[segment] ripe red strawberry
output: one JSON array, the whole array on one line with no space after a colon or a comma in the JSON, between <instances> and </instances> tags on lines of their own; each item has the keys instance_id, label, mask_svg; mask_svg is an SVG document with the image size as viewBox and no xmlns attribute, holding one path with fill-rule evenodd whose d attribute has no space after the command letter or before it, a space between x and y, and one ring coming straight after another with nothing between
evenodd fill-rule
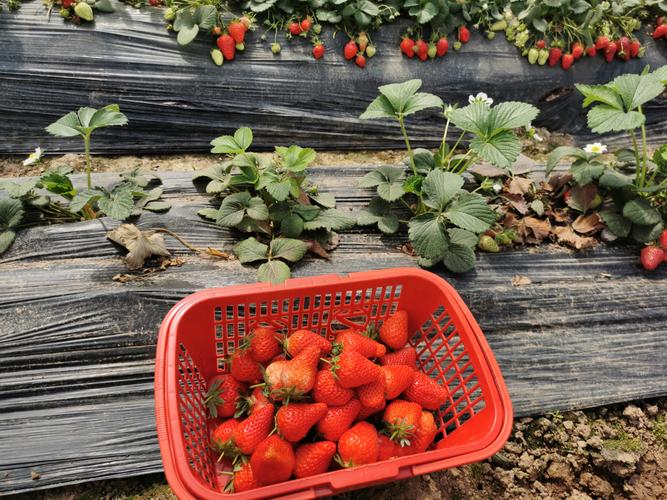
<instances>
[{"instance_id":1,"label":"ripe red strawberry","mask_svg":"<svg viewBox=\"0 0 667 500\"><path fill-rule=\"evenodd\" d=\"M225 60L233 60L235 55L236 47L236 43L232 37L228 34L224 34L217 39L217 45L220 50L223 54Z\"/></svg>"},{"instance_id":2,"label":"ripe red strawberry","mask_svg":"<svg viewBox=\"0 0 667 500\"><path fill-rule=\"evenodd\" d=\"M436 45L436 56L441 57L445 56L448 51L449 47L449 45L448 41L446 37L440 37L437 42Z\"/></svg>"},{"instance_id":3,"label":"ripe red strawberry","mask_svg":"<svg viewBox=\"0 0 667 500\"><path fill-rule=\"evenodd\" d=\"M300 34L302 31L300 23L296 22L292 22L289 24L289 28L288 28L290 33L295 36Z\"/></svg>"},{"instance_id":4,"label":"ripe red strawberry","mask_svg":"<svg viewBox=\"0 0 667 500\"><path fill-rule=\"evenodd\" d=\"M268 437L260 443L252 454L250 461L254 475L259 483L263 485L273 484L285 481L291 477L295 464L295 456L291 444L276 435L273 435Z\"/></svg>"},{"instance_id":5,"label":"ripe red strawberry","mask_svg":"<svg viewBox=\"0 0 667 500\"><path fill-rule=\"evenodd\" d=\"M428 59L428 45L423 39L418 39L415 43L414 51L420 60L424 61Z\"/></svg>"},{"instance_id":6,"label":"ripe red strawberry","mask_svg":"<svg viewBox=\"0 0 667 500\"><path fill-rule=\"evenodd\" d=\"M650 271L654 270L663 262L664 256L664 251L660 248L656 246L651 245L644 247L641 251L640 256L640 260L642 265L645 269Z\"/></svg>"},{"instance_id":7,"label":"ripe red strawberry","mask_svg":"<svg viewBox=\"0 0 667 500\"><path fill-rule=\"evenodd\" d=\"M663 24L658 24L655 29L652 35L653 39L667 38L667 25Z\"/></svg>"},{"instance_id":8,"label":"ripe red strawberry","mask_svg":"<svg viewBox=\"0 0 667 500\"><path fill-rule=\"evenodd\" d=\"M422 411L414 435L412 436L410 445L401 449L400 450L400 455L403 456L416 453L421 453L425 451L430 447L439 431L432 413L427 411Z\"/></svg>"},{"instance_id":9,"label":"ripe red strawberry","mask_svg":"<svg viewBox=\"0 0 667 500\"><path fill-rule=\"evenodd\" d=\"M234 416L238 418L244 415L250 415L271 403L265 393L266 387L256 387L249 396L240 398L237 402Z\"/></svg>"},{"instance_id":10,"label":"ripe red strawberry","mask_svg":"<svg viewBox=\"0 0 667 500\"><path fill-rule=\"evenodd\" d=\"M320 355L320 348L314 345L307 347L291 360L287 361L276 361L271 363L265 370L265 379L270 391L271 397L276 400L287 400L301 397L310 391L314 386Z\"/></svg>"},{"instance_id":11,"label":"ripe red strawberry","mask_svg":"<svg viewBox=\"0 0 667 500\"><path fill-rule=\"evenodd\" d=\"M582 43L577 41L573 44L571 49L571 53L574 58L574 60L578 60L583 56L584 52L584 48Z\"/></svg>"},{"instance_id":12,"label":"ripe red strawberry","mask_svg":"<svg viewBox=\"0 0 667 500\"><path fill-rule=\"evenodd\" d=\"M432 378L420 371L416 371L414 379L410 387L404 391L403 396L408 400L420 404L424 409L433 410L439 409L443 404L448 396L448 390L440 385Z\"/></svg>"},{"instance_id":13,"label":"ripe red strawberry","mask_svg":"<svg viewBox=\"0 0 667 500\"><path fill-rule=\"evenodd\" d=\"M62 2L62 6L64 9L68 9L74 5L76 0L63 0Z\"/></svg>"},{"instance_id":14,"label":"ripe red strawberry","mask_svg":"<svg viewBox=\"0 0 667 500\"><path fill-rule=\"evenodd\" d=\"M567 53L562 56L561 65L563 70L567 70L571 67L575 60L574 56L569 53Z\"/></svg>"},{"instance_id":15,"label":"ripe red strawberry","mask_svg":"<svg viewBox=\"0 0 667 500\"><path fill-rule=\"evenodd\" d=\"M357 396L363 406L374 407L382 405L385 400L385 379L381 376L375 381L361 386L357 388Z\"/></svg>"},{"instance_id":16,"label":"ripe red strawberry","mask_svg":"<svg viewBox=\"0 0 667 500\"><path fill-rule=\"evenodd\" d=\"M388 353L378 359L381 365L405 365L414 368L416 367L417 354L415 348L408 346L395 352Z\"/></svg>"},{"instance_id":17,"label":"ripe red strawberry","mask_svg":"<svg viewBox=\"0 0 667 500\"><path fill-rule=\"evenodd\" d=\"M639 56L641 48L641 43L637 40L632 40L630 44L630 48L629 50L631 59L632 58L636 58Z\"/></svg>"},{"instance_id":18,"label":"ripe red strawberry","mask_svg":"<svg viewBox=\"0 0 667 500\"><path fill-rule=\"evenodd\" d=\"M337 449L336 443L331 441L317 441L319 442L303 444L296 449L295 454L295 465L293 473L296 478L303 478L327 472Z\"/></svg>"},{"instance_id":19,"label":"ripe red strawberry","mask_svg":"<svg viewBox=\"0 0 667 500\"><path fill-rule=\"evenodd\" d=\"M230 369L231 375L240 382L257 383L262 377L262 372L259 364L252 357L249 349L239 349L231 356Z\"/></svg>"},{"instance_id":20,"label":"ripe red strawberry","mask_svg":"<svg viewBox=\"0 0 667 500\"><path fill-rule=\"evenodd\" d=\"M235 470L232 482L232 493L238 493L248 491L259 487L260 484L255 477L250 462L243 464Z\"/></svg>"},{"instance_id":21,"label":"ripe red strawberry","mask_svg":"<svg viewBox=\"0 0 667 500\"><path fill-rule=\"evenodd\" d=\"M234 432L240 421L236 419L232 418L215 427L210 434L211 444L214 449L220 451L224 451L228 446Z\"/></svg>"},{"instance_id":22,"label":"ripe red strawberry","mask_svg":"<svg viewBox=\"0 0 667 500\"><path fill-rule=\"evenodd\" d=\"M361 406L359 413L356 418L357 421L365 421L371 416L385 409L386 405L386 401L383 400L382 403L376 406Z\"/></svg>"},{"instance_id":23,"label":"ripe red strawberry","mask_svg":"<svg viewBox=\"0 0 667 500\"><path fill-rule=\"evenodd\" d=\"M374 426L367 422L359 422L343 434L338 443L338 453L340 458L340 462L343 467L353 467L361 465L373 463L377 461L379 452L378 434Z\"/></svg>"},{"instance_id":24,"label":"ripe red strawberry","mask_svg":"<svg viewBox=\"0 0 667 500\"><path fill-rule=\"evenodd\" d=\"M403 446L410 445L410 440L415 433L422 413L422 408L418 403L397 399L390 403L386 408L383 415L383 420L385 423L391 439Z\"/></svg>"},{"instance_id":25,"label":"ripe red strawberry","mask_svg":"<svg viewBox=\"0 0 667 500\"><path fill-rule=\"evenodd\" d=\"M318 43L313 46L312 52L313 56L315 59L319 59L323 57L325 52L325 47L322 43Z\"/></svg>"},{"instance_id":26,"label":"ripe red strawberry","mask_svg":"<svg viewBox=\"0 0 667 500\"><path fill-rule=\"evenodd\" d=\"M383 356L386 352L386 347L363 334L357 331L350 329L339 332L334 339L334 343L339 345L339 349L346 350L353 350L368 358Z\"/></svg>"},{"instance_id":27,"label":"ripe red strawberry","mask_svg":"<svg viewBox=\"0 0 667 500\"><path fill-rule=\"evenodd\" d=\"M258 444L266 438L274 427L274 406L270 404L258 410L242 421L236 426L232 434L232 440L239 452L245 455L249 455L254 451Z\"/></svg>"},{"instance_id":28,"label":"ripe red strawberry","mask_svg":"<svg viewBox=\"0 0 667 500\"><path fill-rule=\"evenodd\" d=\"M542 39L536 41L535 45L537 49L544 49L546 46L546 41Z\"/></svg>"},{"instance_id":29,"label":"ripe red strawberry","mask_svg":"<svg viewBox=\"0 0 667 500\"><path fill-rule=\"evenodd\" d=\"M616 53L617 49L618 48L616 43L614 42L610 42L604 50L604 55L605 59L608 63L612 62Z\"/></svg>"},{"instance_id":30,"label":"ripe red strawberry","mask_svg":"<svg viewBox=\"0 0 667 500\"><path fill-rule=\"evenodd\" d=\"M401 42L400 45L401 52L409 58L413 58L415 54L414 51L415 44L414 40L408 37L404 37Z\"/></svg>"},{"instance_id":31,"label":"ripe red strawberry","mask_svg":"<svg viewBox=\"0 0 667 500\"><path fill-rule=\"evenodd\" d=\"M297 356L302 351L307 347L313 345L318 346L322 354L327 354L331 352L332 344L325 338L309 330L304 329L300 329L295 331L285 339L284 344L285 351L293 357Z\"/></svg>"},{"instance_id":32,"label":"ripe red strawberry","mask_svg":"<svg viewBox=\"0 0 667 500\"><path fill-rule=\"evenodd\" d=\"M227 28L230 36L234 39L235 43L243 43L244 41L245 34L247 30L246 26L240 21L232 21Z\"/></svg>"},{"instance_id":33,"label":"ripe red strawberry","mask_svg":"<svg viewBox=\"0 0 667 500\"><path fill-rule=\"evenodd\" d=\"M586 55L589 57L595 57L597 54L597 50L595 46L596 45L589 46L591 47L586 48Z\"/></svg>"},{"instance_id":34,"label":"ripe red strawberry","mask_svg":"<svg viewBox=\"0 0 667 500\"><path fill-rule=\"evenodd\" d=\"M305 18L301 21L300 26L301 32L309 32L312 26L312 21L309 17Z\"/></svg>"},{"instance_id":35,"label":"ripe red strawberry","mask_svg":"<svg viewBox=\"0 0 667 500\"><path fill-rule=\"evenodd\" d=\"M350 60L356 56L358 52L358 48L357 44L354 40L350 40L344 47L344 56L346 60Z\"/></svg>"},{"instance_id":36,"label":"ripe red strawberry","mask_svg":"<svg viewBox=\"0 0 667 500\"><path fill-rule=\"evenodd\" d=\"M469 41L470 37L470 33L467 27L465 26L460 26L458 29L458 40L462 43L466 43Z\"/></svg>"},{"instance_id":37,"label":"ripe red strawberry","mask_svg":"<svg viewBox=\"0 0 667 500\"><path fill-rule=\"evenodd\" d=\"M413 383L415 375L415 370L411 367L403 365L389 365L381 367L385 380L385 399L391 400L396 398Z\"/></svg>"},{"instance_id":38,"label":"ripe red strawberry","mask_svg":"<svg viewBox=\"0 0 667 500\"><path fill-rule=\"evenodd\" d=\"M378 455L378 461L382 461L397 457L399 457L399 446L387 436L383 434L379 434L378 439L379 452Z\"/></svg>"},{"instance_id":39,"label":"ripe red strawberry","mask_svg":"<svg viewBox=\"0 0 667 500\"><path fill-rule=\"evenodd\" d=\"M595 47L597 50L601 50L606 49L610 42L609 38L607 36L603 35L599 35L596 39L595 43Z\"/></svg>"},{"instance_id":40,"label":"ripe red strawberry","mask_svg":"<svg viewBox=\"0 0 667 500\"><path fill-rule=\"evenodd\" d=\"M664 229L657 241L658 245L663 251L667 252L667 229Z\"/></svg>"},{"instance_id":41,"label":"ripe red strawberry","mask_svg":"<svg viewBox=\"0 0 667 500\"><path fill-rule=\"evenodd\" d=\"M278 430L284 439L291 442L297 442L304 438L309 431L327 412L327 405L323 403L316 403L312 404L302 403L291 403L281 407L276 414L276 425Z\"/></svg>"},{"instance_id":42,"label":"ripe red strawberry","mask_svg":"<svg viewBox=\"0 0 667 500\"><path fill-rule=\"evenodd\" d=\"M631 43L629 38L625 36L623 36L618 40L617 44L620 48L620 52L624 53L629 53L630 49L630 43Z\"/></svg>"},{"instance_id":43,"label":"ripe red strawberry","mask_svg":"<svg viewBox=\"0 0 667 500\"><path fill-rule=\"evenodd\" d=\"M361 404L357 399L353 399L344 405L340 406L333 406L328 408L326 413L317 424L316 428L320 435L326 440L335 442L349 429L353 422L357 417L361 409Z\"/></svg>"},{"instance_id":44,"label":"ripe red strawberry","mask_svg":"<svg viewBox=\"0 0 667 500\"><path fill-rule=\"evenodd\" d=\"M381 341L391 349L396 350L403 348L407 342L408 338L408 317L407 312L402 310L397 311L386 320L384 322L379 331L379 337Z\"/></svg>"},{"instance_id":45,"label":"ripe red strawberry","mask_svg":"<svg viewBox=\"0 0 667 500\"><path fill-rule=\"evenodd\" d=\"M258 327L253 330L250 336L247 337L247 342L249 346L251 357L256 361L260 363L267 363L282 352L280 338L278 334L271 328Z\"/></svg>"},{"instance_id":46,"label":"ripe red strawberry","mask_svg":"<svg viewBox=\"0 0 667 500\"><path fill-rule=\"evenodd\" d=\"M355 60L355 64L359 67L363 69L366 65L366 57L362 54L358 54Z\"/></svg>"},{"instance_id":47,"label":"ripe red strawberry","mask_svg":"<svg viewBox=\"0 0 667 500\"><path fill-rule=\"evenodd\" d=\"M355 351L344 351L334 358L332 369L341 386L347 388L352 388L361 386L376 381L382 374L379 366L374 363Z\"/></svg>"},{"instance_id":48,"label":"ripe red strawberry","mask_svg":"<svg viewBox=\"0 0 667 500\"><path fill-rule=\"evenodd\" d=\"M560 61L562 54L562 49L561 49L557 47L552 47L549 52L548 65L553 67L554 66Z\"/></svg>"},{"instance_id":49,"label":"ripe red strawberry","mask_svg":"<svg viewBox=\"0 0 667 500\"><path fill-rule=\"evenodd\" d=\"M346 404L353 397L354 393L353 389L344 388L338 383L333 373L328 369L324 369L317 373L314 385L312 391L312 397L315 402L321 402L331 406L338 406Z\"/></svg>"},{"instance_id":50,"label":"ripe red strawberry","mask_svg":"<svg viewBox=\"0 0 667 500\"><path fill-rule=\"evenodd\" d=\"M236 380L231 374L223 374L212 377L209 381L209 388L205 397L205 402L210 415L214 418L219 417L229 417L233 416L236 410L237 401L246 389L246 385Z\"/></svg>"}]
</instances>

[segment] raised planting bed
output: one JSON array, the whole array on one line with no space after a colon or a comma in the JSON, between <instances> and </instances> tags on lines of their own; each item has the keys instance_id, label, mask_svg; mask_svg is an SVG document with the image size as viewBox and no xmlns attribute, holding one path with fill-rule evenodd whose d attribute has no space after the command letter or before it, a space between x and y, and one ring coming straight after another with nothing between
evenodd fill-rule
<instances>
[{"instance_id":1,"label":"raised planting bed","mask_svg":"<svg viewBox=\"0 0 667 500\"><path fill-rule=\"evenodd\" d=\"M647 64L654 68L667 64L667 41L650 41L643 31L637 34L647 44L644 58L607 64L602 57L583 59L569 70L532 65L500 34L491 42L474 30L471 41L458 52L451 50L444 59L423 62L402 56L397 46L407 22L394 22L372 35L379 50L363 71L341 57L346 36L325 30L321 36L328 48L327 56L317 61L311 57L311 45L301 38L288 43L280 33L284 50L276 57L269 50L270 41L260 41L261 29L247 37L245 53L219 68L209 58L211 42L202 37L186 47L179 47L174 36L165 30L161 9L136 9L120 4L115 14L97 16L94 25L77 26L61 21L54 12L49 22L40 2L28 2L17 12L0 14L0 79L3 88L0 97L0 153L24 153L40 145L52 152L77 150L76 143L44 137L43 127L73 108L119 103L130 119L130 126L97 137L97 153L207 151L210 138L245 125L255 130L258 149L271 149L275 143L289 142L322 149L381 149L401 146L397 125L356 120L381 85L421 77L426 91L433 92L449 103L467 103L468 95L485 92L497 101L520 100L537 105L542 111L535 124L574 134L584 144L592 137L574 83L605 83L621 73L639 73ZM650 141L657 145L666 140L666 100L658 99L645 106ZM441 138L440 120L435 112L423 114L409 126L420 144L432 144Z\"/></svg>"},{"instance_id":2,"label":"raised planting bed","mask_svg":"<svg viewBox=\"0 0 667 500\"><path fill-rule=\"evenodd\" d=\"M161 470L153 410L153 362L157 330L164 314L182 297L199 289L255 281L255 269L232 261L196 256L167 238L168 249L184 261L183 265L123 284L111 278L126 271L119 249L106 240L105 233L120 223L104 217L98 220L24 229L0 260L3 282L0 311L0 447L1 493L12 493L93 480L145 474ZM476 270L460 275L448 274L441 265L433 269L457 289L481 325L504 374L517 416L658 396L667 394L667 373L661 360L667 346L667 284L665 266L651 274L638 267L636 246L601 245L592 250L574 253L559 247L547 246L478 256ZM162 173L164 197L174 207L163 215L143 214L137 223L140 228L168 228L199 247L229 248L239 236L199 217L196 212L209 205L208 198L191 183L191 173ZM382 236L377 232L358 229L342 233L340 245L328 261L309 257L292 269L296 277L415 265L417 260L399 251L406 235ZM355 187L369 167L320 167L312 169L312 179L337 197L340 211L353 215L369 202L370 192ZM116 179L115 174L99 174L94 184L106 185ZM81 186L86 180L78 175L74 184Z\"/></svg>"}]
</instances>

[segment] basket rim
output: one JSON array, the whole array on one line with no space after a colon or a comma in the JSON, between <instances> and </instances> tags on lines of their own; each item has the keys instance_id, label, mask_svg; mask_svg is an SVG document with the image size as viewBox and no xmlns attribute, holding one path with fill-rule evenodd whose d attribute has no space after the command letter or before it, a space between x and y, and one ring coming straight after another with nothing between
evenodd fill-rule
<instances>
[{"instance_id":1,"label":"basket rim","mask_svg":"<svg viewBox=\"0 0 667 500\"><path fill-rule=\"evenodd\" d=\"M409 477L486 459L502 448L511 431L513 419L511 401L499 367L485 338L472 314L452 285L439 276L424 270L404 267L344 274L333 274L291 279L280 285L265 283L244 284L201 290L184 297L167 313L160 328L156 356L155 383L155 409L159 443L166 477L171 487L179 498L241 499L262 496L278 497L287 495L308 498L315 498L317 488L325 488L333 494L400 477ZM487 398L494 400L494 414L488 430L476 441L349 469L330 472L302 479L297 479L236 494L225 494L205 487L203 482L185 462L176 459L185 454L182 440L170 440L168 436L181 434L180 416L171 414L169 408L176 408L177 389L168 375L175 369L175 356L177 349L175 331L187 310L205 300L244 296L261 291L304 291L317 287L356 282L384 277L425 279L434 284L450 298L460 317L469 329L474 346L483 361L481 368L489 379L490 393ZM351 481L352 476L363 476L363 481ZM477 414L491 410L489 404Z\"/></svg>"}]
</instances>

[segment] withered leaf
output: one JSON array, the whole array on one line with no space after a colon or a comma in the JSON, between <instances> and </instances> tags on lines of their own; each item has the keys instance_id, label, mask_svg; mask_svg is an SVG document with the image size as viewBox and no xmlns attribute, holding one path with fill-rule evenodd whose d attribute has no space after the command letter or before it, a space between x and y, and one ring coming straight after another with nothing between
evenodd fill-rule
<instances>
[{"instance_id":1,"label":"withered leaf","mask_svg":"<svg viewBox=\"0 0 667 500\"><path fill-rule=\"evenodd\" d=\"M584 186L574 186L570 191L570 196L566 203L569 207L582 212L587 211L590 207L597 194L597 187L593 182Z\"/></svg>"},{"instance_id":2,"label":"withered leaf","mask_svg":"<svg viewBox=\"0 0 667 500\"><path fill-rule=\"evenodd\" d=\"M510 169L514 175L520 175L535 171L537 163L532 159L522 154L520 154L515 163Z\"/></svg>"},{"instance_id":3,"label":"withered leaf","mask_svg":"<svg viewBox=\"0 0 667 500\"><path fill-rule=\"evenodd\" d=\"M526 276L523 276L517 275L512 278L511 283L514 287L530 285L532 283L531 279Z\"/></svg>"},{"instance_id":4,"label":"withered leaf","mask_svg":"<svg viewBox=\"0 0 667 500\"><path fill-rule=\"evenodd\" d=\"M521 177L513 177L508 186L508 192L514 194L522 195L530 191L533 184L533 180Z\"/></svg>"},{"instance_id":5,"label":"withered leaf","mask_svg":"<svg viewBox=\"0 0 667 500\"><path fill-rule=\"evenodd\" d=\"M508 212L502 221L503 226L508 229L511 228L515 227L517 224L517 220L516 216L512 213Z\"/></svg>"},{"instance_id":6,"label":"withered leaf","mask_svg":"<svg viewBox=\"0 0 667 500\"><path fill-rule=\"evenodd\" d=\"M327 251L317 240L306 241L309 246L309 251L314 254L325 259L330 259L330 255Z\"/></svg>"},{"instance_id":7,"label":"withered leaf","mask_svg":"<svg viewBox=\"0 0 667 500\"><path fill-rule=\"evenodd\" d=\"M572 179L572 175L569 171L565 173L555 173L550 176L548 183L552 188L552 190L556 190L562 187L568 182Z\"/></svg>"},{"instance_id":8,"label":"withered leaf","mask_svg":"<svg viewBox=\"0 0 667 500\"><path fill-rule=\"evenodd\" d=\"M568 215L567 210L558 208L556 209L552 209L545 211L545 215L549 218L558 223L567 222L571 219Z\"/></svg>"},{"instance_id":9,"label":"withered leaf","mask_svg":"<svg viewBox=\"0 0 667 500\"><path fill-rule=\"evenodd\" d=\"M132 224L122 224L122 225L106 234L107 238L116 243L126 248L129 252L124 258L125 263L130 270L135 270L143 267L145 260L154 255L166 257L171 255L166 247L163 236L153 231L142 231Z\"/></svg>"},{"instance_id":10,"label":"withered leaf","mask_svg":"<svg viewBox=\"0 0 667 500\"><path fill-rule=\"evenodd\" d=\"M494 166L490 164L486 163L482 163L471 166L468 170L468 172L479 175L485 177L493 178L506 176L508 175L508 171Z\"/></svg>"},{"instance_id":11,"label":"withered leaf","mask_svg":"<svg viewBox=\"0 0 667 500\"><path fill-rule=\"evenodd\" d=\"M572 228L571 226L558 226L553 230L557 237L557 241L562 244L569 246L578 250L594 247L597 242L595 238L578 235Z\"/></svg>"},{"instance_id":12,"label":"withered leaf","mask_svg":"<svg viewBox=\"0 0 667 500\"><path fill-rule=\"evenodd\" d=\"M514 194L508 193L504 195L504 196L514 209L522 215L528 214L529 208L527 203L522 194Z\"/></svg>"},{"instance_id":13,"label":"withered leaf","mask_svg":"<svg viewBox=\"0 0 667 500\"><path fill-rule=\"evenodd\" d=\"M597 232L605 226L596 212L586 215L580 215L572 224L572 228L577 232L583 234L589 234Z\"/></svg>"},{"instance_id":14,"label":"withered leaf","mask_svg":"<svg viewBox=\"0 0 667 500\"><path fill-rule=\"evenodd\" d=\"M550 222L548 219L542 220L532 217L525 217L519 221L517 227L517 232L524 242L528 243L537 244L542 243L543 240L549 237L552 231L552 227Z\"/></svg>"}]
</instances>

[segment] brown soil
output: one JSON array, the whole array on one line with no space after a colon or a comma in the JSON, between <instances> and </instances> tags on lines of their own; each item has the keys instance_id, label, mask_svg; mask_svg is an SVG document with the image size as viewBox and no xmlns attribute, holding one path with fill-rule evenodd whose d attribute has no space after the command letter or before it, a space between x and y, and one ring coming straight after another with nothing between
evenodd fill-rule
<instances>
[{"instance_id":1,"label":"brown soil","mask_svg":"<svg viewBox=\"0 0 667 500\"><path fill-rule=\"evenodd\" d=\"M519 499L561 499L566 500L608 499L667 500L667 399L663 399L561 413L557 412L543 416L518 419L515 423L512 435L503 450L487 461L376 487L345 493L336 497L342 500L371 499L394 500L444 500L504 498ZM98 482L25 495L20 499L49 500L97 499L168 500L175 499L161 474L134 479Z\"/></svg>"}]
</instances>

